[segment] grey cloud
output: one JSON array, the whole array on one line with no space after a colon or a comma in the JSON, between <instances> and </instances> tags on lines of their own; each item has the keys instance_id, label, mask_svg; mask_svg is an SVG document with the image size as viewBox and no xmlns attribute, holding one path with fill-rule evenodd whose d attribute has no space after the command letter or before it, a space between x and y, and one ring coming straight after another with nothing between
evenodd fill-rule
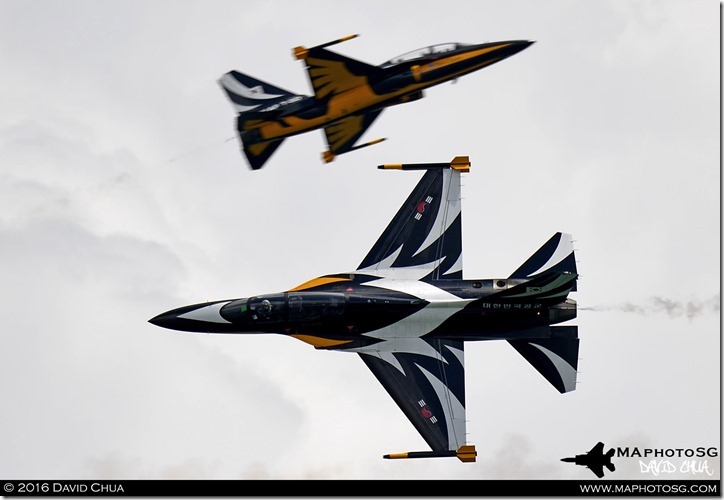
<instances>
[{"instance_id":1,"label":"grey cloud","mask_svg":"<svg viewBox=\"0 0 724 500\"><path fill-rule=\"evenodd\" d=\"M562 453L574 452L594 432L647 427L654 443L673 435L686 445L719 437L720 377L718 299L713 271L719 264L719 4L705 1L462 1L446 11L436 2L391 5L383 17L363 2L190 2L53 2L5 0L0 5L0 57L5 70L0 86L0 296L4 317L0 355L0 395L11 404L0 415L0 467L9 477L250 478L402 478L559 477L580 472L545 455L574 432L585 435ZM474 165L464 185L465 276L505 276L555 230L571 231L580 244L581 292L600 294L580 313L583 385L561 397L518 358L493 357L484 376L468 381L467 403L484 409L469 416L469 430L480 452L478 465L441 460L394 463L380 459L381 453L425 448L408 421L356 356L319 352L278 336L201 336L164 331L146 323L149 317L185 303L283 289L324 273L345 271L359 262L415 182L417 175L377 172L379 162L444 161L455 154L470 154ZM430 43L526 37L538 42L518 58L432 91L424 101L386 111L369 132L389 140L322 165L323 133L287 140L265 170L249 173L233 132L234 113L214 79L234 67L292 91L309 93L309 80L288 49L339 38L339 21L353 19L363 37L334 49L372 63ZM620 302L622 283L613 271L629 279L629 302ZM689 408L697 408L704 417L683 425ZM295 13L326 12L299 25ZM700 334L703 342L682 342L682 333ZM356 455L338 459L340 442ZM472 345L467 363L472 376L476 365ZM667 319L688 317L698 321L683 325ZM480 397L493 387L499 400ZM583 313L624 310L628 315ZM530 383L508 390L529 375ZM682 294L698 289L699 299Z\"/></svg>"}]
</instances>

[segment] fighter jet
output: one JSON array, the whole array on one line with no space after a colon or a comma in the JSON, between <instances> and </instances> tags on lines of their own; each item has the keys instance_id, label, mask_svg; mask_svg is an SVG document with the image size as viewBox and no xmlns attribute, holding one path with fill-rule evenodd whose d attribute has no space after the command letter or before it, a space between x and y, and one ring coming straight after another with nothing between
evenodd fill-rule
<instances>
[{"instance_id":1,"label":"fighter jet","mask_svg":"<svg viewBox=\"0 0 724 500\"><path fill-rule=\"evenodd\" d=\"M612 464L611 459L616 451L612 447L607 453L603 454L604 445L602 442L598 442L589 452L571 457L560 459L564 462L571 462L589 468L598 478L602 478L604 475L603 466L607 467L611 472L615 471L615 466Z\"/></svg>"},{"instance_id":2,"label":"fighter jet","mask_svg":"<svg viewBox=\"0 0 724 500\"><path fill-rule=\"evenodd\" d=\"M352 35L310 48L300 46L293 49L294 58L304 61L314 94L310 96L296 94L234 70L223 75L218 81L238 113L236 127L241 145L251 169L261 169L285 138L317 129L323 129L329 149L322 154L323 162L331 162L338 155L381 142L384 137L361 144L355 144L386 107L422 99L424 89L452 80L500 61L521 51L534 42L523 40L503 41L478 44L446 43L427 47L404 54L378 65L373 65L327 50L330 46L359 36Z\"/></svg>"},{"instance_id":3,"label":"fighter jet","mask_svg":"<svg viewBox=\"0 0 724 500\"><path fill-rule=\"evenodd\" d=\"M194 304L167 311L149 320L157 326L189 332L236 334L272 333L290 336L322 350L335 350L358 354L429 446L430 450L386 454L384 458L458 457L462 462L475 462L475 445L467 443L465 383L465 341L507 340L560 394L576 389L579 340L576 325L557 325L577 317L577 303L566 296L575 290L578 276L571 235L558 232L507 277L489 279L467 279L463 278L461 175L470 170L469 157L456 157L448 163L398 164L379 165L383 170L424 171L422 177L384 231L356 269L315 278L283 292Z\"/></svg>"}]
</instances>

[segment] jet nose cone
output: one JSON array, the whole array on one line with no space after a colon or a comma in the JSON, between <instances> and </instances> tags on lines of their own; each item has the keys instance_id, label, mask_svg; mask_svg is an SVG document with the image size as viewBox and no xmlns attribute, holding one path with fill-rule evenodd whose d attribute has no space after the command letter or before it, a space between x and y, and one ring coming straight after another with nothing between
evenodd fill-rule
<instances>
[{"instance_id":1,"label":"jet nose cone","mask_svg":"<svg viewBox=\"0 0 724 500\"><path fill-rule=\"evenodd\" d=\"M510 41L508 46L504 49L507 57L511 56L518 53L522 51L530 46L535 43L535 41L529 40L513 40L515 41Z\"/></svg>"},{"instance_id":2,"label":"jet nose cone","mask_svg":"<svg viewBox=\"0 0 724 500\"><path fill-rule=\"evenodd\" d=\"M471 50L482 50L480 57L489 62L496 62L510 57L522 51L531 46L535 42L531 40L502 40L504 41L487 42L476 46Z\"/></svg>"},{"instance_id":3,"label":"jet nose cone","mask_svg":"<svg viewBox=\"0 0 724 500\"><path fill-rule=\"evenodd\" d=\"M221 312L221 308L230 302L230 300L219 301L197 304L182 307L165 312L147 320L154 325L169 329L190 332L217 333L226 333L233 332L237 330L234 324L222 316Z\"/></svg>"},{"instance_id":4,"label":"jet nose cone","mask_svg":"<svg viewBox=\"0 0 724 500\"><path fill-rule=\"evenodd\" d=\"M182 328L179 328L181 321L173 311L169 311L158 315L148 320L150 323L160 327L178 330Z\"/></svg>"}]
</instances>

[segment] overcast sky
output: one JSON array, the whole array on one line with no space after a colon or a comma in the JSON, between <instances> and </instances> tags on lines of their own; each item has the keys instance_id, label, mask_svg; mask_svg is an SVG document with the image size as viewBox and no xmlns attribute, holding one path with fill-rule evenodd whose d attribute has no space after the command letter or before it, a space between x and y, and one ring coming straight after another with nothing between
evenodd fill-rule
<instances>
[{"instance_id":1,"label":"overcast sky","mask_svg":"<svg viewBox=\"0 0 724 500\"><path fill-rule=\"evenodd\" d=\"M0 476L9 479L252 479L595 479L590 471L559 460L586 451L601 440L609 447L693 448L721 445L720 2L712 0L321 1L81 1L1 0L0 13L0 301L4 320L0 332ZM355 269L421 176L420 172L378 171L380 163L447 161L456 155L470 155L473 169L463 177L463 242L466 279L506 277L557 230L574 235L580 277L578 290L580 351L578 390L562 396L504 341L466 344L467 430L479 453L474 465L448 459L388 461L382 454L428 448L363 362L355 354L318 351L295 339L272 335L216 336L169 331L146 323L154 315L186 304L282 291L316 276ZM331 49L375 65L418 47L439 43L529 39L537 42L517 55L448 84L428 89L425 99L386 110L362 139L388 138L387 142L322 163L325 138L320 130L288 139L261 171L250 171L234 134L235 113L215 80L233 68L302 95L312 92L302 63L292 58L293 46L312 46L354 33L362 35ZM610 479L654 479L640 470L638 460L618 458ZM680 470L659 479L694 477ZM709 459L709 466L719 478L719 459Z\"/></svg>"}]
</instances>

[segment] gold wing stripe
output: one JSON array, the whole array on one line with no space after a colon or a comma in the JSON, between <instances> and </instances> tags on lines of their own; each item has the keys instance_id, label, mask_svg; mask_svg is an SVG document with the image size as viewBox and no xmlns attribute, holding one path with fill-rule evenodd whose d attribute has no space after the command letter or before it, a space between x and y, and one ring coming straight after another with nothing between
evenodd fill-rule
<instances>
[{"instance_id":1,"label":"gold wing stripe","mask_svg":"<svg viewBox=\"0 0 724 500\"><path fill-rule=\"evenodd\" d=\"M322 99L331 94L339 94L360 86L367 85L367 78L363 76L358 76L354 75L348 70L346 65L342 62L316 58L307 58L309 76L317 98Z\"/></svg>"},{"instance_id":2,"label":"gold wing stripe","mask_svg":"<svg viewBox=\"0 0 724 500\"><path fill-rule=\"evenodd\" d=\"M332 346L336 346L346 344L352 341L350 340L335 340L327 339L315 336L299 334L293 334L289 335L295 338L311 345L317 348L326 348Z\"/></svg>"},{"instance_id":3,"label":"gold wing stripe","mask_svg":"<svg viewBox=\"0 0 724 500\"><path fill-rule=\"evenodd\" d=\"M343 146L354 139L357 135L361 133L363 126L363 115L354 115L335 123L325 128L325 132L330 148L333 152L337 151Z\"/></svg>"}]
</instances>

